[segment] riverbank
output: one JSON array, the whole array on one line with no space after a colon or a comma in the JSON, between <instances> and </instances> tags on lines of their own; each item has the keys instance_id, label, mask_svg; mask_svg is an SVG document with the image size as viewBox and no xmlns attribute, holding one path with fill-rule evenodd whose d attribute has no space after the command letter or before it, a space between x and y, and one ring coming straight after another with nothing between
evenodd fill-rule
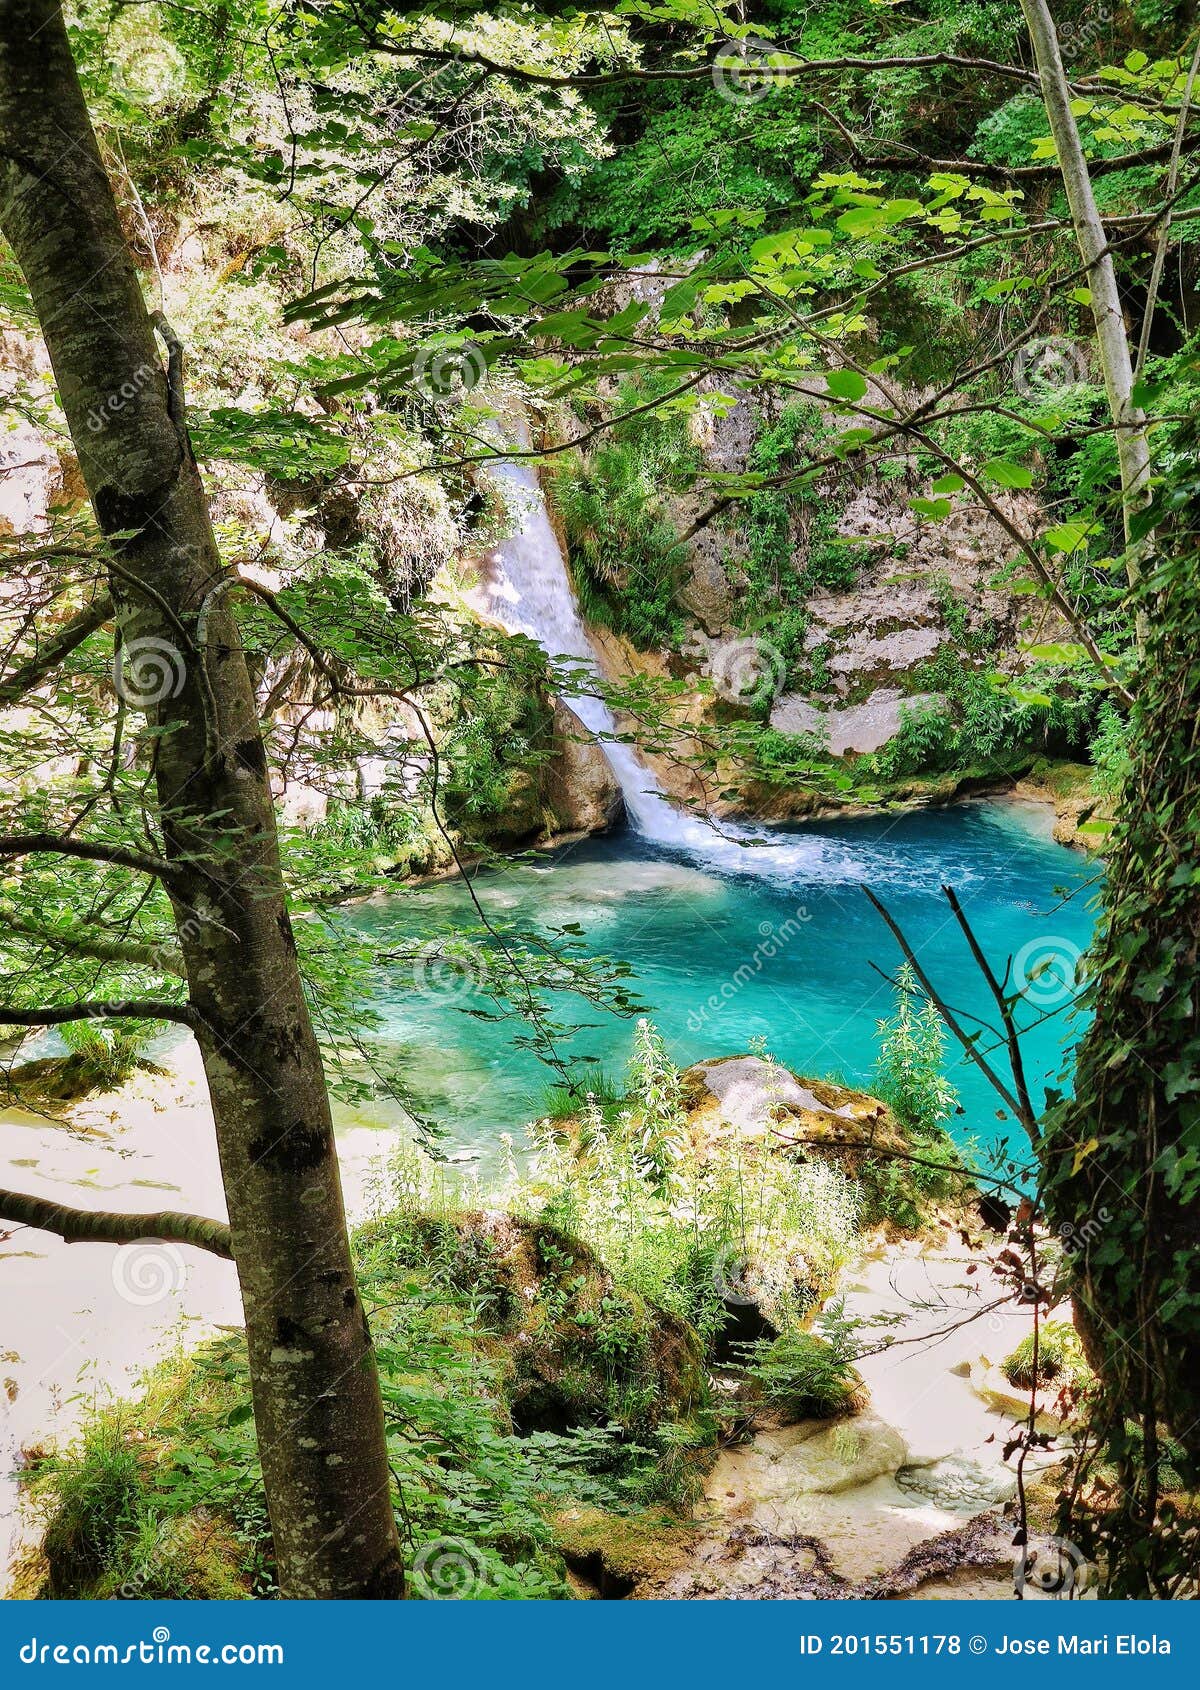
<instances>
[{"instance_id":1,"label":"riverbank","mask_svg":"<svg viewBox=\"0 0 1200 1690\"><path fill-rule=\"evenodd\" d=\"M995 1250L960 1183L889 1159L907 1141L892 1113L871 1097L793 1075L756 1056L710 1061L668 1083L667 1070L644 1069L634 1085L677 1086L687 1128L673 1150L688 1205L713 1186L695 1220L676 1228L648 1189L623 1219L604 1192L613 1177L624 1207L647 1177L643 1149L620 1174L617 1116L607 1150L577 1122L541 1123L535 1169L492 1199L474 1181L404 1157L373 1184L372 1220L356 1232L356 1253L385 1371L400 1367L407 1407L393 1458L408 1475L406 1510L428 1520L419 1540L443 1544L477 1458L500 1495L476 1502L454 1541L492 1595L567 1594L554 1565L574 1567L575 1593L697 1597L926 1592L960 1594L963 1569L984 1566L990 1595L1004 1596L999 1510L1016 1481L999 1452L1013 1419L975 1395ZM73 1246L74 1261L99 1252L83 1298L91 1321L73 1341L105 1383L64 1402L29 1453L50 1527L44 1553L23 1561L21 1595L50 1580L54 1594L270 1595L270 1565L252 1545L261 1525L244 1367L236 1337L237 1305L230 1266L152 1242L131 1249ZM78 1176L73 1147L87 1147L97 1194L112 1201L114 1157L149 1148L126 1187L168 1189L186 1203L181 1177L204 1157L201 1082L190 1044L163 1072L73 1110L55 1160L45 1148L40 1180ZM832 1338L801 1334L779 1353L793 1382L778 1400L719 1334L727 1321L771 1357L782 1325L814 1295L865 1337L851 1375ZM70 1466L46 1466L46 1430L65 1443L86 1421L89 1471L104 1471L127 1499L113 1518L75 1515ZM739 1244L708 1243L690 1320L669 1299L696 1279L685 1258L726 1209L731 1176L741 1189ZM351 1211L362 1213L370 1184L361 1133L338 1140ZM463 1476L434 1475L423 1449L448 1412ZM54 1363L15 1393L10 1437L53 1388ZM620 1560L621 1545L646 1544L650 1518L661 1546L648 1571ZM1029 1323L1020 1313L994 1323L995 1357L1016 1345ZM36 1262L55 1264L56 1250L30 1250L25 1304L44 1308ZM598 1506L607 1524L604 1553L580 1547ZM481 1201L533 1207L540 1220L474 1205ZM704 1486L697 1525L687 1526L688 1499ZM516 1517L527 1559L511 1561ZM555 1494L589 1498L552 1513ZM41 1361L31 1321L27 1365ZM161 1146L164 1117L183 1125Z\"/></svg>"},{"instance_id":2,"label":"riverbank","mask_svg":"<svg viewBox=\"0 0 1200 1690\"><path fill-rule=\"evenodd\" d=\"M19 1477L30 1454L69 1440L89 1416L136 1391L146 1369L170 1354L183 1354L220 1330L241 1329L242 1313L234 1266L206 1252L151 1240L131 1246L65 1242L39 1230L0 1227L0 1297L5 1311L0 1369L0 1569L7 1567L29 1527L18 1512ZM139 1070L121 1088L36 1113L27 1108L0 1111L0 1184L77 1207L141 1212L165 1207L225 1220L226 1214L211 1114L198 1048L190 1035L154 1052L154 1068ZM338 1148L349 1212L363 1214L375 1162L384 1150L380 1134L353 1128L339 1135Z\"/></svg>"}]
</instances>

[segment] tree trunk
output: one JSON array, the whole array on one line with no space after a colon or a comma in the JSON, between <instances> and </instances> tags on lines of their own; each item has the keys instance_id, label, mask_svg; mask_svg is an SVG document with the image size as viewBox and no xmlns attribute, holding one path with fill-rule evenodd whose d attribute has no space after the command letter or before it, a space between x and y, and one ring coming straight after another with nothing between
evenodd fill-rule
<instances>
[{"instance_id":1,"label":"tree trunk","mask_svg":"<svg viewBox=\"0 0 1200 1690\"><path fill-rule=\"evenodd\" d=\"M256 1422L282 1595L306 1598L393 1598L403 1591L376 1363L349 1251L328 1097L285 904L263 741L238 631L220 587L223 577L202 484L188 444L178 349L162 324L171 355L168 381L80 89L60 9L52 0L0 0L0 222L29 284L87 487L100 527L112 539L110 585L119 624L126 700L149 717L163 848L175 869L168 882L211 1097L246 1323Z\"/></svg>"},{"instance_id":2,"label":"tree trunk","mask_svg":"<svg viewBox=\"0 0 1200 1690\"><path fill-rule=\"evenodd\" d=\"M1135 512L1146 504L1150 490L1150 454L1144 414L1133 402L1134 376L1132 358L1109 241L1095 201L1089 169L1071 106L1071 95L1060 52L1056 29L1046 0L1020 0L1039 69L1044 102L1062 173L1080 253L1086 267L1106 395L1115 430L1121 479L1127 567L1131 587L1136 588L1141 576L1140 560L1144 547L1132 541L1131 526Z\"/></svg>"}]
</instances>

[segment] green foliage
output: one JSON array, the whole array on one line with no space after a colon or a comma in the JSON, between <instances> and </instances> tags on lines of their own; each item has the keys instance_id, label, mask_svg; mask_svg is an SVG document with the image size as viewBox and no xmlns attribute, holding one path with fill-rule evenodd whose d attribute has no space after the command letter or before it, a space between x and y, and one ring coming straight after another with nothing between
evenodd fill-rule
<instances>
[{"instance_id":1,"label":"green foliage","mask_svg":"<svg viewBox=\"0 0 1200 1690\"><path fill-rule=\"evenodd\" d=\"M876 1068L878 1094L891 1104L905 1125L920 1135L931 1135L953 1114L958 1097L944 1074L945 1037L940 1016L932 1002L922 1002L918 1008L918 983L910 966L903 963L896 975L896 1006L892 1018L878 1022L879 1053Z\"/></svg>"},{"instance_id":2,"label":"green foliage","mask_svg":"<svg viewBox=\"0 0 1200 1690\"><path fill-rule=\"evenodd\" d=\"M585 1241L608 1263L618 1281L695 1326L709 1351L717 1349L730 1317L725 1299L728 1284L748 1284L780 1329L800 1326L854 1251L859 1205L856 1185L824 1162L796 1164L772 1149L738 1144L735 1135L718 1137L699 1155L678 1124L677 1086L657 1049L637 1063L646 1083L636 1082L614 1122L594 1106L566 1131L547 1120L533 1129L537 1153L532 1171L518 1186L516 1199ZM647 1117L658 1121L668 1151L657 1156L646 1151Z\"/></svg>"},{"instance_id":3,"label":"green foliage","mask_svg":"<svg viewBox=\"0 0 1200 1690\"><path fill-rule=\"evenodd\" d=\"M1056 1388L1071 1385L1077 1387L1087 1383L1091 1377L1075 1328L1068 1322L1051 1320L1040 1323L1037 1337L1035 1370L1035 1345L1033 1333L1028 1334L1001 1363L1001 1369L1010 1383L1022 1390Z\"/></svg>"},{"instance_id":4,"label":"green foliage","mask_svg":"<svg viewBox=\"0 0 1200 1690\"><path fill-rule=\"evenodd\" d=\"M1098 712L1095 731L1090 744L1089 753L1094 769L1093 784L1098 794L1106 798L1115 799L1123 788L1132 768L1129 718L1121 714L1107 701L1102 701Z\"/></svg>"},{"instance_id":5,"label":"green foliage","mask_svg":"<svg viewBox=\"0 0 1200 1690\"><path fill-rule=\"evenodd\" d=\"M102 1026L86 1021L65 1024L59 1032L71 1055L73 1075L83 1090L113 1090L123 1084L144 1062L147 1032L128 1026Z\"/></svg>"},{"instance_id":6,"label":"green foliage","mask_svg":"<svg viewBox=\"0 0 1200 1690\"><path fill-rule=\"evenodd\" d=\"M541 820L536 803L536 777L551 750L551 711L545 695L529 689L503 671L466 671L460 683L455 717L443 745L445 812L448 818L471 831L503 818L522 786L531 802L530 815Z\"/></svg>"},{"instance_id":7,"label":"green foliage","mask_svg":"<svg viewBox=\"0 0 1200 1690\"><path fill-rule=\"evenodd\" d=\"M840 501L827 484L794 481L751 494L744 502L739 524L746 540L748 589L742 613L748 628L769 628L771 644L787 662L787 679L797 679L805 663L804 644L809 622L806 606L809 596L817 590L842 591L854 586L858 571L854 545L837 537ZM815 406L795 401L784 408L777 422L760 433L750 454L750 473L770 478L803 467L806 456L819 456L826 431ZM810 686L819 682L820 674L809 676Z\"/></svg>"},{"instance_id":8,"label":"green foliage","mask_svg":"<svg viewBox=\"0 0 1200 1690\"><path fill-rule=\"evenodd\" d=\"M864 1392L853 1367L854 1348L811 1332L789 1330L771 1341L758 1345L747 1370L763 1401L786 1421L830 1418L854 1412L862 1403Z\"/></svg>"},{"instance_id":9,"label":"green foliage","mask_svg":"<svg viewBox=\"0 0 1200 1690\"><path fill-rule=\"evenodd\" d=\"M1076 1321L1102 1382L1091 1430L1116 1470L1118 1482L1097 1496L1088 1486L1067 1523L1073 1540L1106 1563L1106 1593L1116 1596L1164 1595L1197 1576L1194 1533L1161 1504L1163 1424L1182 1444L1186 1482L1194 1485L1198 1469L1200 1290L1196 1274L1200 1152L1197 1100L1200 1095L1200 1022L1196 994L1179 983L1192 978L1200 921L1200 877L1195 866L1200 797L1200 754L1193 729L1198 710L1196 653L1200 634L1195 511L1200 482L1194 458L1179 465L1158 500L1159 561L1137 597L1151 631L1127 735L1129 767L1109 842L1103 916L1093 951L1086 1002L1094 1017L1078 1048L1073 1099L1056 1100L1047 1117L1041 1159L1048 1212L1064 1236L1078 1243L1071 1260ZM1136 1203L1110 1196L1137 1192Z\"/></svg>"},{"instance_id":10,"label":"green foliage","mask_svg":"<svg viewBox=\"0 0 1200 1690\"><path fill-rule=\"evenodd\" d=\"M953 720L945 704L901 705L899 730L879 751L872 754L872 768L879 778L886 780L948 766L953 759L956 740Z\"/></svg>"},{"instance_id":11,"label":"green foliage","mask_svg":"<svg viewBox=\"0 0 1200 1690\"><path fill-rule=\"evenodd\" d=\"M562 519L579 598L587 618L627 636L636 647L643 650L677 643L683 623L673 599L684 560L676 527L667 510L663 495L688 484L698 466L698 455L688 438L686 421L677 415L650 415L617 422L603 444L578 460L565 462L555 474L552 485L554 503ZM614 407L616 417L665 393L674 383L660 376L649 376L621 388Z\"/></svg>"}]
</instances>

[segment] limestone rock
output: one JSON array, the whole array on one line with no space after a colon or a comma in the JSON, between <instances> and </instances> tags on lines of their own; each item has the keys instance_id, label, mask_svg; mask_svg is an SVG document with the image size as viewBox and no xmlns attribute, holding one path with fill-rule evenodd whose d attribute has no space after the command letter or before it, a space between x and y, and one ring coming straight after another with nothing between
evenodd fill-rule
<instances>
[{"instance_id":1,"label":"limestone rock","mask_svg":"<svg viewBox=\"0 0 1200 1690\"><path fill-rule=\"evenodd\" d=\"M939 694L907 694L896 688L878 688L861 704L822 711L798 695L783 695L771 710L770 725L777 731L788 734L816 734L826 741L831 754L842 757L849 752L863 754L877 751L900 732L903 712L942 706L946 702Z\"/></svg>"},{"instance_id":2,"label":"limestone rock","mask_svg":"<svg viewBox=\"0 0 1200 1690\"><path fill-rule=\"evenodd\" d=\"M554 754L546 766L544 778L544 796L563 832L600 832L612 828L621 817L623 802L620 787L603 751L568 705L560 699L555 699L553 715Z\"/></svg>"}]
</instances>

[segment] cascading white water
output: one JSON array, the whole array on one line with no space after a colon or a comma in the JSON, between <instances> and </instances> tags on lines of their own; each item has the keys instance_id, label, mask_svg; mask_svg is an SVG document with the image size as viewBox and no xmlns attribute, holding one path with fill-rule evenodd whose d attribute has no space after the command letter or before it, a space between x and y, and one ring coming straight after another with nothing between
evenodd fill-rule
<instances>
[{"instance_id":1,"label":"cascading white water","mask_svg":"<svg viewBox=\"0 0 1200 1690\"><path fill-rule=\"evenodd\" d=\"M629 820L640 835L659 844L683 850L727 872L827 881L860 882L863 876L856 855L840 842L811 836L801 839L743 826L709 824L674 807L634 747L613 737L619 728L598 687L596 692L572 691L569 702L579 719L597 738L622 790ZM537 642L561 671L584 683L601 680L595 652L578 610L567 567L535 473L526 462L501 461L490 472L501 482L517 532L495 550L490 578L471 596L478 610L512 633L521 633ZM521 446L528 446L524 428L517 430Z\"/></svg>"},{"instance_id":2,"label":"cascading white water","mask_svg":"<svg viewBox=\"0 0 1200 1690\"><path fill-rule=\"evenodd\" d=\"M481 594L486 614L512 632L520 632L534 640L560 668L584 684L600 679L593 648L576 605L565 562L534 472L523 463L498 464L494 473L505 485L513 517L520 523L520 532L497 548L497 570ZM632 746L612 737L619 731L612 713L600 692L581 691L570 695L570 705L583 724L596 736L620 786L629 819L639 833L658 842L689 846L695 843L692 835L708 832L702 824L677 811L664 796L660 784Z\"/></svg>"}]
</instances>

